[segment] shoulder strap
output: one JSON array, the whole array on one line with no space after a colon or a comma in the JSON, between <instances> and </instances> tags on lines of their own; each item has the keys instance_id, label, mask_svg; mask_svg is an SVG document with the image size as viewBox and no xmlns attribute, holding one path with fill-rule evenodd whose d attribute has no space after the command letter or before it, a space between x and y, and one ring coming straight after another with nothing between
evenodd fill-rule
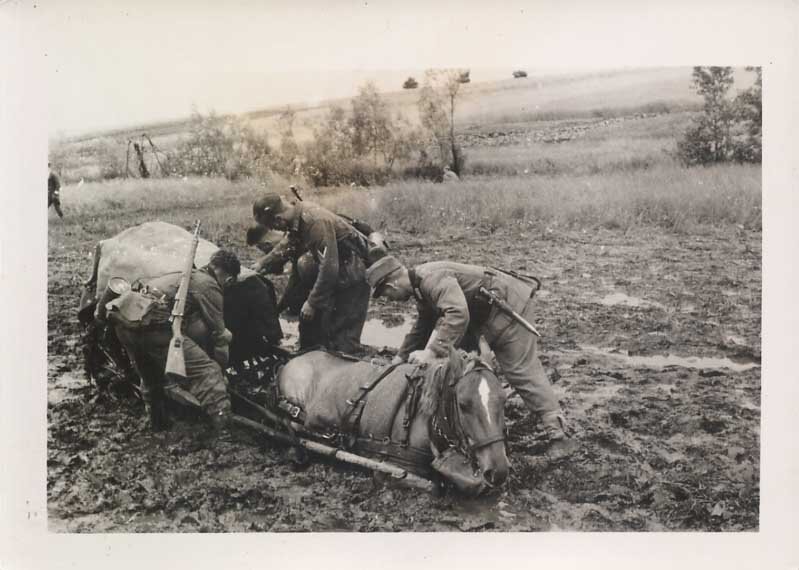
<instances>
[{"instance_id":1,"label":"shoulder strap","mask_svg":"<svg viewBox=\"0 0 799 570\"><path fill-rule=\"evenodd\" d=\"M410 282L413 290L413 294L417 301L421 301L423 300L420 289L421 283L421 279L418 275L415 267L413 268L408 268L408 273Z\"/></svg>"},{"instance_id":2,"label":"shoulder strap","mask_svg":"<svg viewBox=\"0 0 799 570\"><path fill-rule=\"evenodd\" d=\"M540 290L541 286L541 281L536 277L526 274L520 273L516 271L512 270L507 270L495 267L492 268L499 272L512 277L525 283L528 285L533 287L533 290L531 296L535 294L536 291Z\"/></svg>"},{"instance_id":3,"label":"shoulder strap","mask_svg":"<svg viewBox=\"0 0 799 570\"><path fill-rule=\"evenodd\" d=\"M393 364L382 370L372 381L365 385L360 387L358 396L353 400L347 400L348 409L344 416L341 427L341 433L346 436L350 436L354 439L358 434L358 427L368 394L372 390L386 377L397 368L401 364Z\"/></svg>"}]
</instances>

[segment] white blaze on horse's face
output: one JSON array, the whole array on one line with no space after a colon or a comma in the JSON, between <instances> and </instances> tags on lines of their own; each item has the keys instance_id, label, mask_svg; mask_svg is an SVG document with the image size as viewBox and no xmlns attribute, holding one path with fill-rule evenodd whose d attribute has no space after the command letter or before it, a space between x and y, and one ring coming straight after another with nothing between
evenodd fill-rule
<instances>
[{"instance_id":1,"label":"white blaze on horse's face","mask_svg":"<svg viewBox=\"0 0 799 570\"><path fill-rule=\"evenodd\" d=\"M486 416L489 426L492 422L491 417L488 405L489 405L490 388L487 381L485 377L481 377L481 380L478 389L478 391Z\"/></svg>"}]
</instances>

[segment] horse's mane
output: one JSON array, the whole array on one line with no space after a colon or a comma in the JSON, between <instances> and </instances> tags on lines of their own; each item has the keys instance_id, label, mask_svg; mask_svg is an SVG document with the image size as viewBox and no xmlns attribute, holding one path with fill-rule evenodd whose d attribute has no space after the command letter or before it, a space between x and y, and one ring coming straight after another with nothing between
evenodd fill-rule
<instances>
[{"instance_id":1,"label":"horse's mane","mask_svg":"<svg viewBox=\"0 0 799 570\"><path fill-rule=\"evenodd\" d=\"M447 359L442 362L428 368L424 376L422 391L419 402L419 408L422 413L432 415L436 410L443 392L444 386L462 377L469 368L482 361L477 354L451 349Z\"/></svg>"}]
</instances>

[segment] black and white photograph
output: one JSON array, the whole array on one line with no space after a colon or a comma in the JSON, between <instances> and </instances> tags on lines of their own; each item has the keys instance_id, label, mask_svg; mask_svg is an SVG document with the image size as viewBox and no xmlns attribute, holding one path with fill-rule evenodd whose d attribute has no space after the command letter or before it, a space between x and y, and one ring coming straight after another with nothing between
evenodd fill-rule
<instances>
[{"instance_id":1,"label":"black and white photograph","mask_svg":"<svg viewBox=\"0 0 799 570\"><path fill-rule=\"evenodd\" d=\"M770 425L767 410L796 409L795 371L769 364L769 354L795 352L796 331L765 333L764 289L790 291L794 252L764 255L780 239L768 241L767 203L783 219L795 193L795 146L775 145L763 117L795 123L795 110L768 106L769 96L787 102L785 77L796 58L796 5L775 3L772 52L764 22L746 15L755 2L660 5L517 3L502 7L486 3L278 2L0 2L32 64L21 72L38 88L38 157L22 168L41 267L25 275L39 309L30 373L3 382L32 380L36 409L3 421L38 426L26 439L43 454L32 469L42 486L34 515L41 531L57 542L79 535L128 537L214 534L262 537L397 536L446 541L501 535L526 546L536 536L582 537L603 532L622 538L685 536L763 545L764 531L790 534L797 524L764 517L764 479L774 472L786 505L796 504L795 425ZM799 556L784 545L770 554L797 568ZM9 329L8 358L24 358ZM549 564L568 551L568 541L546 555ZM20 228L21 210L8 206L5 216ZM768 446L763 433L789 439ZM673 560L693 561L690 547ZM781 185L792 168L793 191ZM735 48L737 34L752 52ZM10 94L4 115L15 114ZM783 169L770 176L767 161Z\"/></svg>"}]
</instances>

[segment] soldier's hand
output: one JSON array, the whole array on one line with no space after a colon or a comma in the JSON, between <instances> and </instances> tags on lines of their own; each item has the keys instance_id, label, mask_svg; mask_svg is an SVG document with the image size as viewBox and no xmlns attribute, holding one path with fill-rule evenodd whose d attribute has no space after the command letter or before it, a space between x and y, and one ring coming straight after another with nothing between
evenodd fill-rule
<instances>
[{"instance_id":1,"label":"soldier's hand","mask_svg":"<svg viewBox=\"0 0 799 570\"><path fill-rule=\"evenodd\" d=\"M303 304L301 310L301 318L304 320L312 320L315 315L315 311L314 307L310 305L307 299Z\"/></svg>"},{"instance_id":2,"label":"soldier's hand","mask_svg":"<svg viewBox=\"0 0 799 570\"><path fill-rule=\"evenodd\" d=\"M397 365L402 363L406 361L405 360L402 356L398 355L397 355L391 360L391 365Z\"/></svg>"},{"instance_id":3,"label":"soldier's hand","mask_svg":"<svg viewBox=\"0 0 799 570\"><path fill-rule=\"evenodd\" d=\"M408 359L408 363L415 364L430 364L436 359L436 355L431 351L427 349L414 351L410 354Z\"/></svg>"}]
</instances>

